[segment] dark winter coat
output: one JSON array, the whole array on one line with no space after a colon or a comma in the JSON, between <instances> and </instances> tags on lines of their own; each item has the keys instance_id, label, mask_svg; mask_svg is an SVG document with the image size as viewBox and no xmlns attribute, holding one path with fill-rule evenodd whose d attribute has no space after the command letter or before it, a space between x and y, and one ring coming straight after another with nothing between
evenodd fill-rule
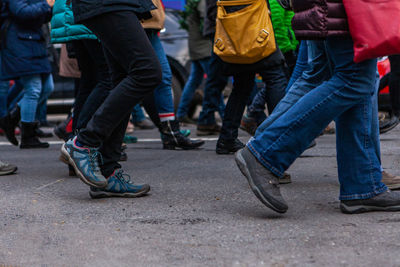
<instances>
[{"instance_id":1,"label":"dark winter coat","mask_svg":"<svg viewBox=\"0 0 400 267\"><path fill-rule=\"evenodd\" d=\"M75 17L75 21L76 23L96 16L102 14L117 11L125 11L129 10L134 12L138 15L139 19L146 19L151 18L150 11L156 8L151 0L72 0L73 13Z\"/></svg>"},{"instance_id":2,"label":"dark winter coat","mask_svg":"<svg viewBox=\"0 0 400 267\"><path fill-rule=\"evenodd\" d=\"M349 30L345 11L342 0L293 0L293 10L296 12L292 22L293 29L297 38L300 39L318 39L325 38L329 36L349 36Z\"/></svg>"},{"instance_id":3,"label":"dark winter coat","mask_svg":"<svg viewBox=\"0 0 400 267\"><path fill-rule=\"evenodd\" d=\"M5 8L2 15L6 18L10 20L10 25L5 36L5 43L0 52L1 80L9 80L28 75L47 73L51 73L51 67L48 58L46 42L41 28L43 24L49 22L51 18L51 9L45 0L2 0L5 4Z\"/></svg>"}]
</instances>

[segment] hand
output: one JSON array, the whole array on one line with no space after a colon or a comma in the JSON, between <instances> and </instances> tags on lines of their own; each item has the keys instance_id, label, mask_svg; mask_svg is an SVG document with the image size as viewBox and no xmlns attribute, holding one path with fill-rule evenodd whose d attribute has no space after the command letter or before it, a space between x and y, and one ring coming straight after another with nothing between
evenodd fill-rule
<instances>
[{"instance_id":1,"label":"hand","mask_svg":"<svg viewBox=\"0 0 400 267\"><path fill-rule=\"evenodd\" d=\"M46 0L49 6L52 7L54 6L55 0Z\"/></svg>"}]
</instances>

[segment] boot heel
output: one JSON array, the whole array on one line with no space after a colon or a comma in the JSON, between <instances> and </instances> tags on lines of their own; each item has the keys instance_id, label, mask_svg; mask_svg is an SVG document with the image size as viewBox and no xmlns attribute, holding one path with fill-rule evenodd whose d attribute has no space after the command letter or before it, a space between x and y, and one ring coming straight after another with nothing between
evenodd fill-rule
<instances>
[{"instance_id":1,"label":"boot heel","mask_svg":"<svg viewBox=\"0 0 400 267\"><path fill-rule=\"evenodd\" d=\"M175 150L175 147L177 146L170 144L163 144L163 149L170 150Z\"/></svg>"}]
</instances>

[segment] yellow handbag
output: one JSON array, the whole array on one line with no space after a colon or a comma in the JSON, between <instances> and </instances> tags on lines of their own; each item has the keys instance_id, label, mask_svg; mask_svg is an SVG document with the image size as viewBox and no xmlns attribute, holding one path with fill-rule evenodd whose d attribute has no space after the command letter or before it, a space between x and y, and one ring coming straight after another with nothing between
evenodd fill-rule
<instances>
[{"instance_id":1,"label":"yellow handbag","mask_svg":"<svg viewBox=\"0 0 400 267\"><path fill-rule=\"evenodd\" d=\"M161 1L162 0L152 0L153 4L158 8L151 11L152 18L142 21L142 25L144 29L162 30L164 27L165 17L165 13L163 5Z\"/></svg>"},{"instance_id":2,"label":"yellow handbag","mask_svg":"<svg viewBox=\"0 0 400 267\"><path fill-rule=\"evenodd\" d=\"M224 61L228 63L243 64L252 64L257 62L270 55L276 51L276 43L268 7L266 0L235 0L231 1L218 1L217 4L218 7L216 25L216 32L214 46L214 53L220 57ZM230 9L234 9L238 11L229 12Z\"/></svg>"}]
</instances>

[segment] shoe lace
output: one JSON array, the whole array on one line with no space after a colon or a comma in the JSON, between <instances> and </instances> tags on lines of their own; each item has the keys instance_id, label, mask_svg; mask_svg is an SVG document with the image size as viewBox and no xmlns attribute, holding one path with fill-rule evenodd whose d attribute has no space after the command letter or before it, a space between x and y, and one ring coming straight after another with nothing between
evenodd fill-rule
<instances>
[{"instance_id":1,"label":"shoe lace","mask_svg":"<svg viewBox=\"0 0 400 267\"><path fill-rule=\"evenodd\" d=\"M90 152L89 155L89 163L91 168L96 172L100 171L100 170L99 161L101 166L102 164L103 166L103 159L101 153L98 151L94 151L96 152Z\"/></svg>"},{"instance_id":2,"label":"shoe lace","mask_svg":"<svg viewBox=\"0 0 400 267\"><path fill-rule=\"evenodd\" d=\"M129 175L125 173L121 170L117 172L116 171L115 177L121 181L121 182L125 183L132 184L131 178L130 175Z\"/></svg>"}]
</instances>

